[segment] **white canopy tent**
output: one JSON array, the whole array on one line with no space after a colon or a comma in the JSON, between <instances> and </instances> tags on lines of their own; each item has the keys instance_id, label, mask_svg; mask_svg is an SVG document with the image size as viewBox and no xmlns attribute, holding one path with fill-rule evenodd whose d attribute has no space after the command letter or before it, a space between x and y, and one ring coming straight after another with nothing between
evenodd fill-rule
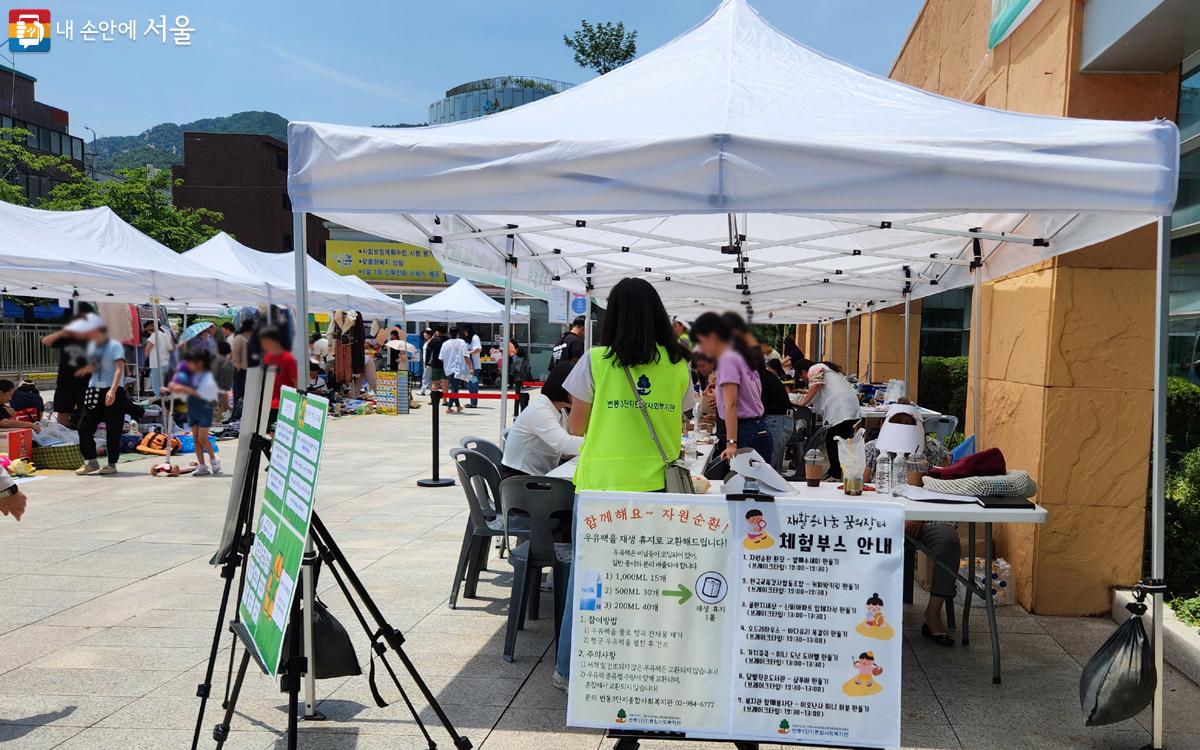
<instances>
[{"instance_id":1,"label":"white canopy tent","mask_svg":"<svg viewBox=\"0 0 1200 750\"><path fill-rule=\"evenodd\" d=\"M374 234L430 246L441 258L476 254L539 267L557 283L602 295L622 276L637 275L652 281L670 309L737 304L777 322L813 322L982 282L1158 221L1160 250L1153 485L1152 578L1162 578L1165 387L1166 270L1169 224L1178 172L1178 131L1171 122L1116 122L1035 116L978 107L871 75L817 53L773 29L742 0L726 0L706 21L666 45L606 75L557 95L489 117L428 128L392 129L295 122L289 126L290 192L294 207ZM1161 596L1155 596L1155 640L1161 675ZM1156 701L1154 739L1161 745L1161 701ZM973 330L976 378L979 373L978 318ZM976 381L974 415L978 423L980 387Z\"/></svg>"},{"instance_id":2,"label":"white canopy tent","mask_svg":"<svg viewBox=\"0 0 1200 750\"><path fill-rule=\"evenodd\" d=\"M104 301L142 303L157 297L164 303L195 303L218 304L256 303L266 301L266 288L263 284L226 275L198 265L135 229L106 207L70 212L47 211L0 202L0 283L8 294L67 298L76 296Z\"/></svg>"},{"instance_id":3,"label":"white canopy tent","mask_svg":"<svg viewBox=\"0 0 1200 750\"><path fill-rule=\"evenodd\" d=\"M465 278L460 278L455 283L427 299L407 306L408 317L413 320L500 324L505 322L505 307L487 296ZM517 323L529 323L529 314L527 309L518 308L511 311L510 322Z\"/></svg>"},{"instance_id":4,"label":"white canopy tent","mask_svg":"<svg viewBox=\"0 0 1200 750\"><path fill-rule=\"evenodd\" d=\"M294 253L265 253L241 244L228 234L221 232L195 248L184 253L184 257L202 267L214 270L224 275L255 280L265 286L268 300L276 304L293 304L295 298ZM307 257L307 300L309 310L357 310L369 317L402 317L404 313L404 302L390 297L364 283L356 285L356 277L344 277Z\"/></svg>"}]
</instances>

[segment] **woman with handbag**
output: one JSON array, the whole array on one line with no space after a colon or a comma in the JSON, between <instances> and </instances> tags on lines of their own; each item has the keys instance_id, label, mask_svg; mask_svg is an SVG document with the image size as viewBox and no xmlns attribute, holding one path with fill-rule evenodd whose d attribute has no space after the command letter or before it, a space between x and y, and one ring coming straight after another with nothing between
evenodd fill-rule
<instances>
[{"instance_id":1,"label":"woman with handbag","mask_svg":"<svg viewBox=\"0 0 1200 750\"><path fill-rule=\"evenodd\" d=\"M599 346L584 353L563 385L572 398L570 432L585 437L574 479L577 490L658 491L667 489L668 465L679 458L684 412L693 407L696 398L690 386L689 355L679 343L658 293L647 281L628 277L613 286L602 328Z\"/></svg>"},{"instance_id":2,"label":"woman with handbag","mask_svg":"<svg viewBox=\"0 0 1200 750\"><path fill-rule=\"evenodd\" d=\"M681 345L660 298L651 284L640 278L624 278L611 291L597 347L584 352L562 386L571 397L570 432L584 437L574 479L577 490L680 491L685 488L673 486L691 477L673 463L679 456L684 414L696 402L688 367L689 354ZM553 681L555 686L567 690L570 659L573 581L568 582L568 599L559 634L557 660Z\"/></svg>"}]
</instances>

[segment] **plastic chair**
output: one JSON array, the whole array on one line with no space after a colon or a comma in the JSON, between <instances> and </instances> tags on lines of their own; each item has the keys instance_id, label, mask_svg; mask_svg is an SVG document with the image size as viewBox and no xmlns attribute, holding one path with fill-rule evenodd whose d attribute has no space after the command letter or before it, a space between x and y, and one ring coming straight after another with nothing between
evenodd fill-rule
<instances>
[{"instance_id":1,"label":"plastic chair","mask_svg":"<svg viewBox=\"0 0 1200 750\"><path fill-rule=\"evenodd\" d=\"M951 451L951 463L956 462L961 459L976 452L976 440L974 435L970 435Z\"/></svg>"},{"instance_id":2,"label":"plastic chair","mask_svg":"<svg viewBox=\"0 0 1200 750\"><path fill-rule=\"evenodd\" d=\"M499 496L500 477L497 468L480 452L464 449L453 449L450 454L458 473L459 479L468 503L469 515L453 580L449 604L451 610L456 608L460 588L465 581L464 598L475 598L480 571L486 568L489 542L492 538L505 536L505 524L498 516L496 500ZM517 525L510 530L514 535L528 535L528 528Z\"/></svg>"},{"instance_id":3,"label":"plastic chair","mask_svg":"<svg viewBox=\"0 0 1200 750\"><path fill-rule=\"evenodd\" d=\"M557 641L564 610L572 560L572 544L556 540L556 531L571 528L575 491L573 483L564 479L541 477L510 477L501 483L502 519L507 530L516 522L524 520L529 530L528 539L508 549L510 563L514 569L513 589L510 599L503 658L507 662L513 662L517 632L524 627L526 611L531 619L537 619L541 572L548 567L553 570L555 636Z\"/></svg>"},{"instance_id":4,"label":"plastic chair","mask_svg":"<svg viewBox=\"0 0 1200 750\"><path fill-rule=\"evenodd\" d=\"M926 434L935 434L938 438L944 445L947 439L957 428L959 421L956 416L948 415L940 415L936 417L924 420L924 427Z\"/></svg>"},{"instance_id":5,"label":"plastic chair","mask_svg":"<svg viewBox=\"0 0 1200 750\"><path fill-rule=\"evenodd\" d=\"M465 436L460 441L460 448L477 451L483 455L496 466L498 471L502 462L503 454L503 450L493 442L474 436Z\"/></svg>"}]
</instances>

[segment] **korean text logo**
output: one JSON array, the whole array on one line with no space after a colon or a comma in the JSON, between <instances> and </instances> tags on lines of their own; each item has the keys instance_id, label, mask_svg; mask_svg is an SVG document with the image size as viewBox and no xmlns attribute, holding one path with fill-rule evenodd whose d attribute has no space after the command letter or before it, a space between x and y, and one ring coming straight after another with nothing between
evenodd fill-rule
<instances>
[{"instance_id":1,"label":"korean text logo","mask_svg":"<svg viewBox=\"0 0 1200 750\"><path fill-rule=\"evenodd\" d=\"M51 44L50 10L46 9L9 9L9 50L14 53L39 52L49 52Z\"/></svg>"}]
</instances>

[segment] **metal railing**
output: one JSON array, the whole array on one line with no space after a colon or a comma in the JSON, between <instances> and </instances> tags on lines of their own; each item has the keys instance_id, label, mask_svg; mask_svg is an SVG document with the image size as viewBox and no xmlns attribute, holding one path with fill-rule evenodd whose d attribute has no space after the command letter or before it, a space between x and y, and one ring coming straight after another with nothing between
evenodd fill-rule
<instances>
[{"instance_id":1,"label":"metal railing","mask_svg":"<svg viewBox=\"0 0 1200 750\"><path fill-rule=\"evenodd\" d=\"M58 330L60 326L52 325L16 323L18 324L0 324L0 377L18 379L37 374L56 374L58 365L58 350L43 345L40 340L45 336Z\"/></svg>"}]
</instances>

